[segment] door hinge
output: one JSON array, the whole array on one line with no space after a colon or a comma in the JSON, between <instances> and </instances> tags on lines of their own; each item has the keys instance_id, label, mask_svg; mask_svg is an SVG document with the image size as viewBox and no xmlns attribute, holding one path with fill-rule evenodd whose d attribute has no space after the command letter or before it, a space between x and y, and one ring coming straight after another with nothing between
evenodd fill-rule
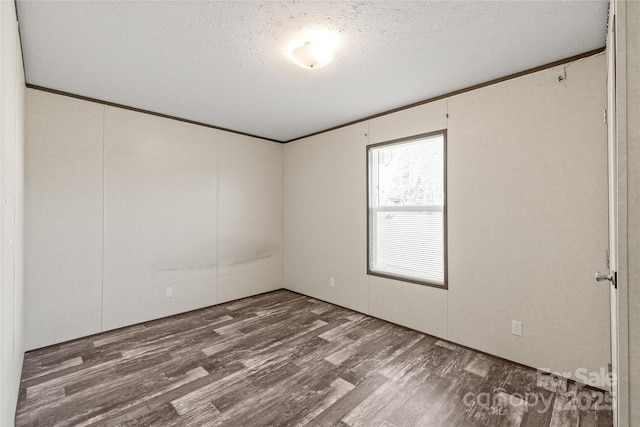
<instances>
[{"instance_id":1,"label":"door hinge","mask_svg":"<svg viewBox=\"0 0 640 427\"><path fill-rule=\"evenodd\" d=\"M617 289L617 272L615 271L613 271L611 272L613 277L612 276L611 284L615 287L613 288Z\"/></svg>"},{"instance_id":2,"label":"door hinge","mask_svg":"<svg viewBox=\"0 0 640 427\"><path fill-rule=\"evenodd\" d=\"M609 124L608 123L608 116L606 108L604 111L603 109L603 120L605 125Z\"/></svg>"},{"instance_id":3,"label":"door hinge","mask_svg":"<svg viewBox=\"0 0 640 427\"><path fill-rule=\"evenodd\" d=\"M606 266L609 270L610 268L610 253L608 248L606 251Z\"/></svg>"}]
</instances>

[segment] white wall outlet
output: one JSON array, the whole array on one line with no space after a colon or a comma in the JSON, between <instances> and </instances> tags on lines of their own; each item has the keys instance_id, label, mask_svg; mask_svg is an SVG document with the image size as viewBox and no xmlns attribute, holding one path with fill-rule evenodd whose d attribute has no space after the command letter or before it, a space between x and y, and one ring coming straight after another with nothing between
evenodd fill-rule
<instances>
[{"instance_id":1,"label":"white wall outlet","mask_svg":"<svg viewBox=\"0 0 640 427\"><path fill-rule=\"evenodd\" d=\"M173 290L172 287L166 287L165 292L165 297L168 298L172 298L173 294Z\"/></svg>"},{"instance_id":2,"label":"white wall outlet","mask_svg":"<svg viewBox=\"0 0 640 427\"><path fill-rule=\"evenodd\" d=\"M331 277L329 280L329 286L334 287L335 287L335 278Z\"/></svg>"},{"instance_id":3,"label":"white wall outlet","mask_svg":"<svg viewBox=\"0 0 640 427\"><path fill-rule=\"evenodd\" d=\"M522 336L523 334L523 329L522 322L520 321L512 320L512 333L513 335Z\"/></svg>"}]
</instances>

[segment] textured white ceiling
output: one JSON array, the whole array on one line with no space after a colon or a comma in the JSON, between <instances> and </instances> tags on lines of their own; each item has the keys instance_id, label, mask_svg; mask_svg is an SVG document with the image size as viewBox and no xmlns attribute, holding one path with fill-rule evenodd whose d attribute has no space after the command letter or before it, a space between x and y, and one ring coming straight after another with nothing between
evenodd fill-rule
<instances>
[{"instance_id":1,"label":"textured white ceiling","mask_svg":"<svg viewBox=\"0 0 640 427\"><path fill-rule=\"evenodd\" d=\"M28 83L170 115L277 140L284 141L601 47L605 44L607 1L356 1L46 1L18 0L18 11ZM294 41L303 41L306 32L323 28L337 33L340 44L333 62L323 69L307 70L295 65L286 55Z\"/></svg>"}]
</instances>

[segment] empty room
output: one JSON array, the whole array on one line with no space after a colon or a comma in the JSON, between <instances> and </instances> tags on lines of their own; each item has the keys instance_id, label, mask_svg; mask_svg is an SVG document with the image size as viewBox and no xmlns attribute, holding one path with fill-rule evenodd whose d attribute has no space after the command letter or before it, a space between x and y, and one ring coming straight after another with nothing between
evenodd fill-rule
<instances>
[{"instance_id":1,"label":"empty room","mask_svg":"<svg viewBox=\"0 0 640 427\"><path fill-rule=\"evenodd\" d=\"M640 3L634 0L256 1L0 0L0 427L87 426L295 426L322 427L585 426L640 427Z\"/></svg>"}]
</instances>

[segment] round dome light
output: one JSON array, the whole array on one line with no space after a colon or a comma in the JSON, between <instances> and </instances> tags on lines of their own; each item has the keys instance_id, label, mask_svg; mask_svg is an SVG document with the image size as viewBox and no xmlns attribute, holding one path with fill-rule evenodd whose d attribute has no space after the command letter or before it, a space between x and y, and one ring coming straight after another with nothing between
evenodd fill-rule
<instances>
[{"instance_id":1,"label":"round dome light","mask_svg":"<svg viewBox=\"0 0 640 427\"><path fill-rule=\"evenodd\" d=\"M308 41L296 48L291 52L291 56L294 62L303 68L312 69L320 68L330 63L333 58L333 53L331 48L324 44L316 42Z\"/></svg>"}]
</instances>

